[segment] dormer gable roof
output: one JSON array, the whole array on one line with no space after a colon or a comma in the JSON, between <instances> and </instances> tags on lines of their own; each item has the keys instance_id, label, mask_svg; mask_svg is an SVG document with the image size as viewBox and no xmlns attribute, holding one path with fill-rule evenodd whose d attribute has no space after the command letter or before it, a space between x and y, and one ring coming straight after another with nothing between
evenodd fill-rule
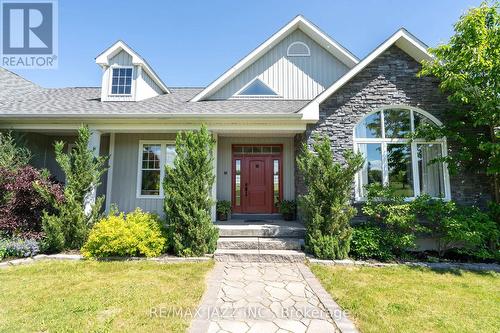
<instances>
[{"instance_id":1,"label":"dormer gable roof","mask_svg":"<svg viewBox=\"0 0 500 333\"><path fill-rule=\"evenodd\" d=\"M168 88L147 62L144 58L143 58L136 52L124 42L121 40L119 40L109 47L97 56L95 60L98 65L104 68L110 65L110 60L114 57L119 53L123 51L131 56L133 65L140 66L151 78L160 88L164 93L170 93Z\"/></svg>"},{"instance_id":2,"label":"dormer gable roof","mask_svg":"<svg viewBox=\"0 0 500 333\"><path fill-rule=\"evenodd\" d=\"M247 68L253 63L261 57L269 50L276 45L292 32L299 29L316 42L349 68L354 67L360 60L345 48L322 31L316 26L301 15L298 15L258 47L219 77L191 100L194 102L204 100L215 92Z\"/></svg>"}]
</instances>

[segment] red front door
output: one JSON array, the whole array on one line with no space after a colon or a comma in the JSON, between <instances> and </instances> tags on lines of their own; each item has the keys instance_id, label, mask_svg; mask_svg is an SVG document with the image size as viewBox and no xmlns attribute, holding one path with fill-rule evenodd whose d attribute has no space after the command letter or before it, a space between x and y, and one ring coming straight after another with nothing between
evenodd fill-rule
<instances>
[{"instance_id":1,"label":"red front door","mask_svg":"<svg viewBox=\"0 0 500 333\"><path fill-rule=\"evenodd\" d=\"M271 157L244 157L242 162L243 188L242 208L245 213L272 213L273 209L272 182Z\"/></svg>"},{"instance_id":2,"label":"red front door","mask_svg":"<svg viewBox=\"0 0 500 333\"><path fill-rule=\"evenodd\" d=\"M233 145L232 192L232 207L234 213L254 213L267 214L279 212L275 204L281 200L282 186L282 145L265 145L259 146L241 145Z\"/></svg>"}]
</instances>

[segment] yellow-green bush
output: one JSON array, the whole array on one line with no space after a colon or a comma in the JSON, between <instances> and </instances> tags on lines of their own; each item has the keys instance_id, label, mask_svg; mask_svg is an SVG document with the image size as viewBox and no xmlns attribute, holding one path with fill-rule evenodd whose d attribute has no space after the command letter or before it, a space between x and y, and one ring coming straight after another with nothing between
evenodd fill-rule
<instances>
[{"instance_id":1,"label":"yellow-green bush","mask_svg":"<svg viewBox=\"0 0 500 333\"><path fill-rule=\"evenodd\" d=\"M87 258L102 258L116 256L140 256L153 257L158 256L163 253L166 244L166 240L162 233L161 224L157 216L152 214L143 212L139 209L134 210L136 211L127 214L111 215L101 220L93 226L87 241L81 250L82 254Z\"/></svg>"}]
</instances>

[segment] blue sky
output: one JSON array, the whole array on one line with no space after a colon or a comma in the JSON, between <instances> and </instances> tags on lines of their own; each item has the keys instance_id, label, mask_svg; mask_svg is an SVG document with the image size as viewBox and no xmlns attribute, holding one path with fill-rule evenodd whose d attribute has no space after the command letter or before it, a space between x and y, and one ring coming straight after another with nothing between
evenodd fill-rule
<instances>
[{"instance_id":1,"label":"blue sky","mask_svg":"<svg viewBox=\"0 0 500 333\"><path fill-rule=\"evenodd\" d=\"M100 70L93 60L97 55L118 39L122 39L144 57L168 86L206 86L298 14L303 15L360 58L364 57L400 27L404 27L431 47L447 41L453 32L453 24L466 9L479 5L481 0L420 0L416 1L390 0L257 0L247 1L225 0L198 1L108 0L59 0L59 66L57 70L16 70L19 74L45 87L88 86L100 86Z\"/></svg>"}]
</instances>

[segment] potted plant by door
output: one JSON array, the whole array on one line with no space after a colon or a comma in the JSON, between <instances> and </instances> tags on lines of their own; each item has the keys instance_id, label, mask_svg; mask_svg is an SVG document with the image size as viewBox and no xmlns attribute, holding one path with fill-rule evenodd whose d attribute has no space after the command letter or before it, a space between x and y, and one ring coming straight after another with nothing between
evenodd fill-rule
<instances>
[{"instance_id":1,"label":"potted plant by door","mask_svg":"<svg viewBox=\"0 0 500 333\"><path fill-rule=\"evenodd\" d=\"M231 203L228 201L218 201L216 204L217 219L220 221L227 221L228 218L230 213L231 213Z\"/></svg>"},{"instance_id":2,"label":"potted plant by door","mask_svg":"<svg viewBox=\"0 0 500 333\"><path fill-rule=\"evenodd\" d=\"M280 212L282 215L285 221L290 221L294 220L295 216L296 208L296 202L292 200L282 200L280 204Z\"/></svg>"}]
</instances>

